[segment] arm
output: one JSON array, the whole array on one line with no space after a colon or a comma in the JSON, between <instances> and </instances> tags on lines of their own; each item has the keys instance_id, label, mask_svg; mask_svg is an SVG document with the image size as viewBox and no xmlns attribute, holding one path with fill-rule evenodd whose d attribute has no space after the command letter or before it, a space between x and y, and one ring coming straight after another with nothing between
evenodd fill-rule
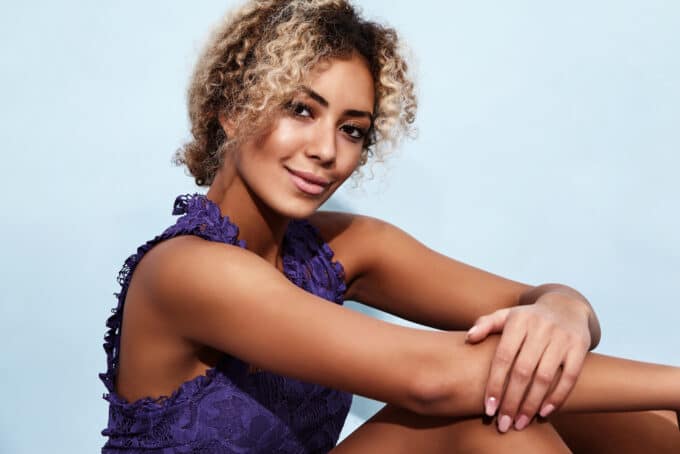
<instances>
[{"instance_id":1,"label":"arm","mask_svg":"<svg viewBox=\"0 0 680 454\"><path fill-rule=\"evenodd\" d=\"M680 406L680 368L623 359L593 353L589 353L585 360L582 372L578 377L567 377L575 383L573 390L562 406L554 410L558 412L591 412L636 411L660 409L677 411ZM488 370L499 340L499 336L493 336L479 344L471 345L456 359L466 366L460 368L466 370L466 374L457 376L455 382L435 373L431 383L439 383L439 386L429 386L423 409L424 413L444 415L454 414L459 415L480 414L480 405L485 395L484 379L488 374ZM536 379L546 382L550 387L552 378L539 371ZM447 386L453 386L459 389L465 388L469 391L463 394L447 391ZM456 342L464 342L462 333L451 333ZM435 370L444 370L446 367L435 367ZM445 363L452 359L440 358ZM557 384L553 380L552 387Z\"/></svg>"},{"instance_id":2,"label":"arm","mask_svg":"<svg viewBox=\"0 0 680 454\"><path fill-rule=\"evenodd\" d=\"M368 317L321 299L296 287L264 260L244 249L187 236L165 241L147 254L135 273L138 286L147 296L156 313L166 321L178 335L233 355L267 370L385 401L423 414L478 415L483 392L482 379L487 373L497 337L473 346L465 342L464 333L421 330L398 326ZM580 380L581 391L573 393L568 409L618 409L627 405L639 408L667 408L677 404L670 396L680 397L677 369L634 365L617 367L601 363ZM653 390L645 386L650 376L657 383ZM602 389L610 390L608 397L600 394Z\"/></svg>"},{"instance_id":3,"label":"arm","mask_svg":"<svg viewBox=\"0 0 680 454\"><path fill-rule=\"evenodd\" d=\"M582 303L580 310L587 315L592 340L599 341L600 333L597 318L588 301L577 291L561 284L547 284L536 287L508 279L455 260L430 249L403 231L388 223L370 217L334 212L317 212L310 220L316 225L335 252L338 259L345 267L347 279L349 283L346 297L414 322L444 330L467 330L482 316L503 309L532 304L542 295L549 292L569 294Z\"/></svg>"},{"instance_id":4,"label":"arm","mask_svg":"<svg viewBox=\"0 0 680 454\"><path fill-rule=\"evenodd\" d=\"M546 416L552 406L560 406L573 387L573 381L563 378L554 390L533 380L534 372L540 369L556 378L562 366L566 377L578 376L588 348L596 346L600 336L599 323L588 301L578 291L559 284L549 284L533 287L500 277L449 258L431 250L397 228L377 219L340 213L317 213L313 218L344 263L350 283L347 297L414 321L443 329L473 328L468 332L468 341L474 343L482 341L491 333L503 333L489 372L485 402L487 414L515 415L521 413L531 419L539 410Z\"/></svg>"},{"instance_id":5,"label":"arm","mask_svg":"<svg viewBox=\"0 0 680 454\"><path fill-rule=\"evenodd\" d=\"M160 323L176 336L196 345L205 346L233 355L257 367L277 373L359 394L414 410L420 407L423 380L429 380L420 371L430 370L421 366L430 363L432 352L448 346L448 339L445 333L407 328L377 320L322 299L295 286L270 264L245 249L188 236L167 240L153 248L144 258L135 272L135 287ZM461 345L448 352L455 354L466 346Z\"/></svg>"}]
</instances>

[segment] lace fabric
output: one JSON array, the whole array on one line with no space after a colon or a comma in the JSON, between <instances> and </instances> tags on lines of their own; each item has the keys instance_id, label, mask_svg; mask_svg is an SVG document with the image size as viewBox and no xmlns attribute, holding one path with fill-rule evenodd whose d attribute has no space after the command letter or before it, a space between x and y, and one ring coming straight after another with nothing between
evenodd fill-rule
<instances>
[{"instance_id":1,"label":"lace fabric","mask_svg":"<svg viewBox=\"0 0 680 454\"><path fill-rule=\"evenodd\" d=\"M174 204L173 214L182 216L160 235L141 246L125 262L118 276L121 289L116 295L119 303L108 320L104 346L107 356L107 371L99 375L108 390L104 397L109 403L109 424L102 434L109 438L101 451L105 453L132 452L176 453L192 452L217 453L323 453L335 446L351 404L352 394L264 371L250 373L248 364L226 353L217 366L184 383L172 395L128 402L114 392L118 360L123 307L131 278L135 268L145 254L160 242L181 235L192 235L245 248L245 242L238 239L239 228L221 213L219 207L201 194L178 196ZM333 251L320 237L315 227L305 220L290 221L283 245L283 271L290 281L303 289L337 304L343 304L345 288L343 266L332 259Z\"/></svg>"}]
</instances>

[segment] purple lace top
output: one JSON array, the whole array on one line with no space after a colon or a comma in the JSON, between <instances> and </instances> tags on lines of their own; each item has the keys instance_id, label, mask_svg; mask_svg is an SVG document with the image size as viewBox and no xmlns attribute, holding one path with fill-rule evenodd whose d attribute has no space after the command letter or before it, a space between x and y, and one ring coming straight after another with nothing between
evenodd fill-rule
<instances>
[{"instance_id":1,"label":"purple lace top","mask_svg":"<svg viewBox=\"0 0 680 454\"><path fill-rule=\"evenodd\" d=\"M113 391L118 362L123 306L132 274L144 254L161 241L181 235L195 235L205 239L245 247L244 240L238 240L238 227L221 215L219 207L203 195L181 195L175 201L173 214L182 216L160 235L138 248L137 252L126 260L118 276L122 291L116 294L119 303L108 320L104 346L107 356L107 371L99 375L109 392L103 395L109 403L109 422L102 434L109 438L102 449L103 453L139 452L168 453L325 453L335 446L351 404L352 394L264 371L251 372L249 365L235 357L225 354L217 366L208 370L206 374L185 382L171 395L156 399L146 398L129 403ZM333 253L311 224L303 220L290 221L283 245L283 264L285 276L297 286L337 304L342 304L345 287L343 270L340 263L332 261Z\"/></svg>"}]
</instances>

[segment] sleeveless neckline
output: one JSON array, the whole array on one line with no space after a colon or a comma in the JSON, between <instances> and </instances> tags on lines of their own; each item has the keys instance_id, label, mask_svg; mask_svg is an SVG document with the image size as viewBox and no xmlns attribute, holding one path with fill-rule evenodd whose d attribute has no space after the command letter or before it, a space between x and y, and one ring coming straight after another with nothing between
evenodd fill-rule
<instances>
[{"instance_id":1,"label":"sleeveless neckline","mask_svg":"<svg viewBox=\"0 0 680 454\"><path fill-rule=\"evenodd\" d=\"M210 383L220 371L229 370L233 372L249 367L242 360L225 353L216 366L208 368L205 373L183 382L172 394L155 397L146 397L130 402L123 398L115 392L115 380L118 367L118 357L120 349L120 331L122 320L122 310L133 271L141 259L150 249L161 241L180 235L185 235L188 227L193 228L193 234L246 249L246 241L238 238L240 231L238 226L231 221L228 215L222 215L219 205L202 194L196 193L177 196L173 205L172 215L182 215L175 224L167 229L161 234L138 248L136 253L127 259L118 275L118 281L121 286L121 292L113 294L118 298L118 304L107 321L108 330L105 339L104 347L107 354L107 371L99 375L109 391L103 395L104 399L126 411L155 411L181 404ZM295 285L325 298L338 304L343 304L346 288L344 268L339 261L333 259L335 254L330 247L321 237L318 229L306 220L294 219L289 222L284 238L281 251L283 274ZM309 284L313 279L301 253L296 247L304 238L308 238L310 234L317 240L319 249L334 271L336 284L332 295L321 295L309 288Z\"/></svg>"}]
</instances>

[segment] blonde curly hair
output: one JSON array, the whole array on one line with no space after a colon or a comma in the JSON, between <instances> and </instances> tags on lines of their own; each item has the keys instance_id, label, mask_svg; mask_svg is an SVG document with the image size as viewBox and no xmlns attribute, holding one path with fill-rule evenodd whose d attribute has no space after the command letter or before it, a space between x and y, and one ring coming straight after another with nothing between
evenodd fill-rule
<instances>
[{"instance_id":1,"label":"blonde curly hair","mask_svg":"<svg viewBox=\"0 0 680 454\"><path fill-rule=\"evenodd\" d=\"M387 150L394 148L403 137L412 135L417 105L413 82L407 74L408 66L399 49L398 37L394 30L361 18L356 9L346 0L251 0L239 9L228 14L213 33L196 65L188 91L188 105L192 138L174 155L177 165L185 164L199 186L209 186L222 163L224 153L239 143L265 131L318 64L334 58L348 58L356 51L368 61L375 85L374 120L366 137L358 169L372 155L381 161ZM219 121L221 115L234 125L235 137L227 137Z\"/></svg>"}]
</instances>

